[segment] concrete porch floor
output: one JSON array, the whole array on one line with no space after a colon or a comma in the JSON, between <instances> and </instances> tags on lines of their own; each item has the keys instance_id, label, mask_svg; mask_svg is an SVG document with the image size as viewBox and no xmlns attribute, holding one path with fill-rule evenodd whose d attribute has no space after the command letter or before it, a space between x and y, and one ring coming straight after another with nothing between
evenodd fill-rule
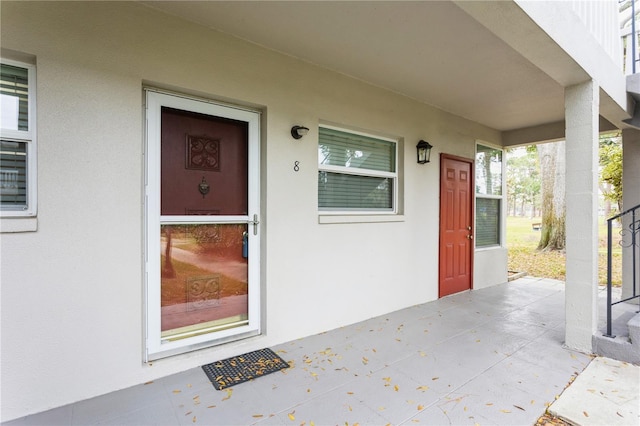
<instances>
[{"instance_id":1,"label":"concrete porch floor","mask_svg":"<svg viewBox=\"0 0 640 426\"><path fill-rule=\"evenodd\" d=\"M564 332L564 282L527 277L486 289L462 293L330 331L271 347L293 367L220 391L215 390L200 367L152 382L9 422L5 425L84 425L103 424L120 425L175 424L228 425L317 425L452 424L533 425L573 378L585 369L592 357L563 348Z\"/></svg>"}]
</instances>

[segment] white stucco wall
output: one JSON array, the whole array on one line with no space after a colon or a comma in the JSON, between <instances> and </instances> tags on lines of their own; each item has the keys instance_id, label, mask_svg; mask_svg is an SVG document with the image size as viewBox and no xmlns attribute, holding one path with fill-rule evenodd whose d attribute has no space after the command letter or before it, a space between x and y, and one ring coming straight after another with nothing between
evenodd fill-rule
<instances>
[{"instance_id":1,"label":"white stucco wall","mask_svg":"<svg viewBox=\"0 0 640 426\"><path fill-rule=\"evenodd\" d=\"M415 101L149 9L141 5L118 3L2 3L1 48L35 55L37 66L39 212L37 232L1 234L1 328L2 421L116 390L219 359L344 325L438 297L438 153L444 152L473 159L476 138L499 144L499 133ZM262 151L264 336L144 364L143 244L143 83L255 107L263 110ZM320 122L332 122L400 138L403 221L389 223L319 224L317 209L317 127ZM415 164L415 144L424 138L435 146L430 165ZM481 276L493 268L480 268L478 263L504 262L503 254L496 258L476 257L476 281L488 286L493 279ZM288 132L294 123L311 127L310 135L296 142ZM294 161L300 161L300 172L293 172Z\"/></svg>"},{"instance_id":2,"label":"white stucco wall","mask_svg":"<svg viewBox=\"0 0 640 426\"><path fill-rule=\"evenodd\" d=\"M498 283L503 283L508 281L507 261L508 255L508 250L504 247L497 247L493 248L476 250L474 260L474 289L479 289L489 287Z\"/></svg>"}]
</instances>

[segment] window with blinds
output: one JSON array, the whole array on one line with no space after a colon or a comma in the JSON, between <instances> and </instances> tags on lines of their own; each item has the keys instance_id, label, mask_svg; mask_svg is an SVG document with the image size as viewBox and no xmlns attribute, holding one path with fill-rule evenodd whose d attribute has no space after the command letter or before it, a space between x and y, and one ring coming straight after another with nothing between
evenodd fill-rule
<instances>
[{"instance_id":1,"label":"window with blinds","mask_svg":"<svg viewBox=\"0 0 640 426\"><path fill-rule=\"evenodd\" d=\"M503 194L502 187L503 183L502 179L503 171L502 150L477 144L476 150L475 169L476 202L475 215L476 224L475 235L475 241L476 247L484 247L497 246L501 244L501 226Z\"/></svg>"},{"instance_id":2,"label":"window with blinds","mask_svg":"<svg viewBox=\"0 0 640 426\"><path fill-rule=\"evenodd\" d=\"M390 140L328 127L320 127L319 132L318 159L318 206L321 211L348 212L394 212L396 204L397 166L397 141Z\"/></svg>"},{"instance_id":3,"label":"window with blinds","mask_svg":"<svg viewBox=\"0 0 640 426\"><path fill-rule=\"evenodd\" d=\"M482 247L500 244L500 209L501 199L476 198L476 247Z\"/></svg>"},{"instance_id":4,"label":"window with blinds","mask_svg":"<svg viewBox=\"0 0 640 426\"><path fill-rule=\"evenodd\" d=\"M0 210L3 216L20 215L35 215L35 140L34 105L34 80L35 66L7 60L3 58L0 64Z\"/></svg>"},{"instance_id":5,"label":"window with blinds","mask_svg":"<svg viewBox=\"0 0 640 426\"><path fill-rule=\"evenodd\" d=\"M1 140L0 143L0 203L3 208L22 208L27 206L27 148L26 143Z\"/></svg>"}]
</instances>

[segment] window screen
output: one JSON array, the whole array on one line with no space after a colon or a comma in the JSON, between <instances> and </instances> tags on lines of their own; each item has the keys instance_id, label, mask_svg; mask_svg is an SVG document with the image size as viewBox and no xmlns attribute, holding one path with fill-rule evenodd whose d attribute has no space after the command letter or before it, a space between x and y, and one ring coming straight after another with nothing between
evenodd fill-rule
<instances>
[{"instance_id":1,"label":"window screen","mask_svg":"<svg viewBox=\"0 0 640 426\"><path fill-rule=\"evenodd\" d=\"M500 244L500 211L501 199L477 198L476 203L476 246L480 247Z\"/></svg>"},{"instance_id":2,"label":"window screen","mask_svg":"<svg viewBox=\"0 0 640 426\"><path fill-rule=\"evenodd\" d=\"M28 102L29 98L28 75L28 69L6 64L0 64L0 78L1 128L4 130L16 130L29 131Z\"/></svg>"},{"instance_id":3,"label":"window screen","mask_svg":"<svg viewBox=\"0 0 640 426\"><path fill-rule=\"evenodd\" d=\"M393 211L395 204L395 187L397 179L396 168L396 157L397 143L395 142L329 128L320 127L319 132L319 142L318 151L319 161L318 188L318 204L320 210L345 211Z\"/></svg>"},{"instance_id":4,"label":"window screen","mask_svg":"<svg viewBox=\"0 0 640 426\"><path fill-rule=\"evenodd\" d=\"M476 239L475 241L476 247L483 247L500 245L501 241L500 229L501 231L502 203L503 193L502 188L503 182L502 178L503 172L502 150L481 145L477 145L475 167L476 203Z\"/></svg>"},{"instance_id":5,"label":"window screen","mask_svg":"<svg viewBox=\"0 0 640 426\"><path fill-rule=\"evenodd\" d=\"M20 66L18 62L2 59L0 66L0 208L3 216L22 216L35 214L35 150L34 118L30 116L35 109L30 103L35 102L34 91L35 68L31 65Z\"/></svg>"}]
</instances>

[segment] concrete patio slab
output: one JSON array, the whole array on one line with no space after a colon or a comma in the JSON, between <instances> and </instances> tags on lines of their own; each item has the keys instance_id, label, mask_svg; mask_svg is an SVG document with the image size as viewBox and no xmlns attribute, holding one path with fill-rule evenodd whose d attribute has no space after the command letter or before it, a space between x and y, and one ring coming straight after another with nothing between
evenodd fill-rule
<instances>
[{"instance_id":1,"label":"concrete patio slab","mask_svg":"<svg viewBox=\"0 0 640 426\"><path fill-rule=\"evenodd\" d=\"M587 367L549 408L550 414L578 425L589 426L614 425L640 425L640 367L635 365L603 357L597 357Z\"/></svg>"},{"instance_id":2,"label":"concrete patio slab","mask_svg":"<svg viewBox=\"0 0 640 426\"><path fill-rule=\"evenodd\" d=\"M127 389L12 421L5 425L95 425L99 424L136 425L311 425L404 425L425 424L448 425L533 425L569 384L592 361L592 356L564 349L564 284L558 281L526 277L486 289L461 293L272 347L292 367L221 391L215 390L200 367ZM632 418L633 399L615 398L635 392L637 408L638 387L614 382L616 387L611 389L607 376L585 374L586 389L610 396L599 401L613 406L602 410L617 417ZM595 421L594 403L580 396L569 404L580 416L584 410ZM618 371L634 371L629 365L617 367ZM560 397L560 401L570 400L570 394Z\"/></svg>"}]
</instances>

